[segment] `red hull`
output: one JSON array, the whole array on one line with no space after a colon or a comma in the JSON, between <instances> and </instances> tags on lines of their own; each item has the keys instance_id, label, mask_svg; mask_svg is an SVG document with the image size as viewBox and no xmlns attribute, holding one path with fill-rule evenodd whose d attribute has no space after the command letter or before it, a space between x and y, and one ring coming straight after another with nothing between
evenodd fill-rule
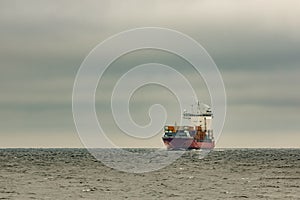
<instances>
[{"instance_id":1,"label":"red hull","mask_svg":"<svg viewBox=\"0 0 300 200\"><path fill-rule=\"evenodd\" d=\"M193 138L163 138L163 141L167 148L170 149L212 149L216 146L215 145L214 141L206 141L198 142Z\"/></svg>"}]
</instances>

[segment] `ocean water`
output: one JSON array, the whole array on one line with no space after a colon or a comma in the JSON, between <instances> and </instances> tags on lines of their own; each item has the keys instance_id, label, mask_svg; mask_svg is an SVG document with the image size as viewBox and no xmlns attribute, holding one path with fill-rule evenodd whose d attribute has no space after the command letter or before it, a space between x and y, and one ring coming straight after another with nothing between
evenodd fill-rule
<instances>
[{"instance_id":1,"label":"ocean water","mask_svg":"<svg viewBox=\"0 0 300 200\"><path fill-rule=\"evenodd\" d=\"M203 158L199 160L199 152L191 151L185 152L178 160L159 170L145 173L128 173L109 168L96 159L85 149L0 149L0 199L300 199L300 149L216 149ZM150 149L132 149L129 151L153 151Z\"/></svg>"}]
</instances>

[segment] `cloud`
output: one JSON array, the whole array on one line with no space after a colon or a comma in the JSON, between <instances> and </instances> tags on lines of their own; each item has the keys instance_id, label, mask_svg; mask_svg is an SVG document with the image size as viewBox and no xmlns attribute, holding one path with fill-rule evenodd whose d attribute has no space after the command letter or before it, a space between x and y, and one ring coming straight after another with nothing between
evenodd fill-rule
<instances>
[{"instance_id":1,"label":"cloud","mask_svg":"<svg viewBox=\"0 0 300 200\"><path fill-rule=\"evenodd\" d=\"M80 56L84 57L91 48L111 35L130 28L146 26L158 26L176 29L190 35L206 47L220 65L228 68L233 67L242 67L246 65L259 66L263 64L267 67L284 64L295 66L299 61L298 53L300 49L300 43L299 39L300 31L300 8L298 0L280 1L248 1L226 0L221 2L216 0L208 1L192 1L188 3L184 1L155 1L150 4L143 1L87 1L83 4L79 1L45 1L41 2L29 1L15 3L11 1L2 1L0 16L0 24L2 31L1 59L11 59L16 56L20 58L30 56L43 56L46 60L60 55L76 57Z\"/></svg>"},{"instance_id":2,"label":"cloud","mask_svg":"<svg viewBox=\"0 0 300 200\"><path fill-rule=\"evenodd\" d=\"M147 26L159 26L174 29L190 35L206 48L219 67L224 79L228 98L228 113L224 132L229 139L223 138L223 144L232 145L231 138L252 138L251 132L261 132L265 135L284 131L292 141L299 129L298 116L300 97L296 90L299 84L300 46L300 2L296 0L280 1L262 1L254 0L248 1L230 0L170 1L90 1L83 2L78 0L66 1L16 1L4 0L0 2L0 27L1 33L0 44L0 90L1 94L0 107L1 135L12 133L24 134L34 138L34 134L47 134L57 131L67 135L74 132L74 127L71 108L71 99L73 83L79 66L91 49L111 35L132 28ZM134 65L155 60L170 65L184 73L195 87L201 99L208 103L209 96L200 75L195 75L188 64L172 55L162 54L162 52L136 52L121 59L107 71L106 78L102 81L101 94L96 99L98 105L109 105L110 92L113 84L124 72ZM138 109L133 111L137 120L144 114L141 103L147 99L147 95L134 99ZM148 87L145 91L155 95L155 100L163 99L164 92ZM150 144L159 145L161 141L153 139ZM8 142L15 146L19 144L13 144L13 140L5 136ZM55 136L52 144L63 145L55 142ZM252 131L246 130L250 124ZM110 124L108 116L105 123ZM50 145L45 143L39 140L40 144ZM257 145L265 145L257 141ZM110 112L105 107L104 112ZM287 128L281 124L288 124ZM65 145L69 144L65 138Z\"/></svg>"}]
</instances>

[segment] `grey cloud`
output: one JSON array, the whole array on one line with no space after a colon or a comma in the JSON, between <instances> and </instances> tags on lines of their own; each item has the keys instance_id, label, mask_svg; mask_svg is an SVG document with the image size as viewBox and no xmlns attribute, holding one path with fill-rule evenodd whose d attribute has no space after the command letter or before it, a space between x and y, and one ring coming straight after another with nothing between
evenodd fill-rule
<instances>
[{"instance_id":1,"label":"grey cloud","mask_svg":"<svg viewBox=\"0 0 300 200\"><path fill-rule=\"evenodd\" d=\"M298 0L278 1L246 1L230 0L220 1L216 0L186 1L124 1L47 1L4 1L0 1L0 87L1 97L0 102L1 140L5 138L13 145L13 140L6 134L24 132L34 139L34 134L61 132L64 136L66 145L78 142L73 135L69 144L66 138L75 132L71 109L71 99L73 83L80 64L92 48L111 35L132 28L146 26L160 26L174 29L190 35L206 48L219 67L224 79L228 97L228 112L223 141L224 146L233 145L232 138L247 139L252 137L252 132L257 133L262 132L263 138L283 130L291 139L296 138L299 129L298 116L300 97L297 92L300 60L300 6ZM199 97L206 103L210 100L204 83L199 75L195 75L187 63L171 55L160 55L161 51L143 54L135 51L135 55L129 55L125 58L121 58L108 70L96 97L99 112L105 111L105 116L109 116L108 106L102 109L100 105L109 105L110 92L113 84L120 76L134 65L155 61L167 64L185 73L198 92ZM137 95L133 102L137 109L132 111L136 119L142 123L148 119L141 104L147 96ZM154 100L160 101L165 93L148 87L146 91L155 94ZM159 140L151 139L151 144L160 146ZM103 122L112 127L110 116ZM279 123L290 123L287 129ZM258 119L261 112L264 119ZM251 131L245 129L251 124ZM59 144L55 140L53 136L53 144ZM131 139L125 138L129 145ZM37 143L46 144L37 139ZM265 145L257 141L257 145Z\"/></svg>"}]
</instances>

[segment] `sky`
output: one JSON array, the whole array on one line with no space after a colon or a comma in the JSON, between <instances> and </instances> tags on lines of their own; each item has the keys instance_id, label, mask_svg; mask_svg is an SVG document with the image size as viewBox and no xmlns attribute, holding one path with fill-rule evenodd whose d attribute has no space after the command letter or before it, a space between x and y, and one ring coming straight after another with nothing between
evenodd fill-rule
<instances>
[{"instance_id":1,"label":"sky","mask_svg":"<svg viewBox=\"0 0 300 200\"><path fill-rule=\"evenodd\" d=\"M94 47L112 35L129 29L141 27L161 27L177 30L190 36L204 47L217 65L223 78L227 96L227 113L224 128L216 146L220 148L300 148L300 138L300 94L298 90L300 83L300 2L296 0L196 0L140 1L136 0L120 1L109 1L49 0L37 1L29 0L23 1L1 0L0 5L0 124L0 147L83 147L75 127L72 114L72 95L73 85L78 69L85 58ZM100 81L96 95L97 114L109 137L116 145L128 147L162 147L161 134L142 141L123 135L114 124L109 107L112 86L121 75L135 65L154 61L174 67L187 77L195 87L198 97L205 103L210 104L209 92L202 78L194 72L189 64L170 53L152 50L143 50L123 56L111 65L104 79ZM149 122L148 112L149 106L158 103L163 104L168 112L168 122L173 123L175 115L179 113L176 102L169 91L156 85L150 85L141 88L134 94L130 103L130 111L135 122L144 125Z\"/></svg>"}]
</instances>

